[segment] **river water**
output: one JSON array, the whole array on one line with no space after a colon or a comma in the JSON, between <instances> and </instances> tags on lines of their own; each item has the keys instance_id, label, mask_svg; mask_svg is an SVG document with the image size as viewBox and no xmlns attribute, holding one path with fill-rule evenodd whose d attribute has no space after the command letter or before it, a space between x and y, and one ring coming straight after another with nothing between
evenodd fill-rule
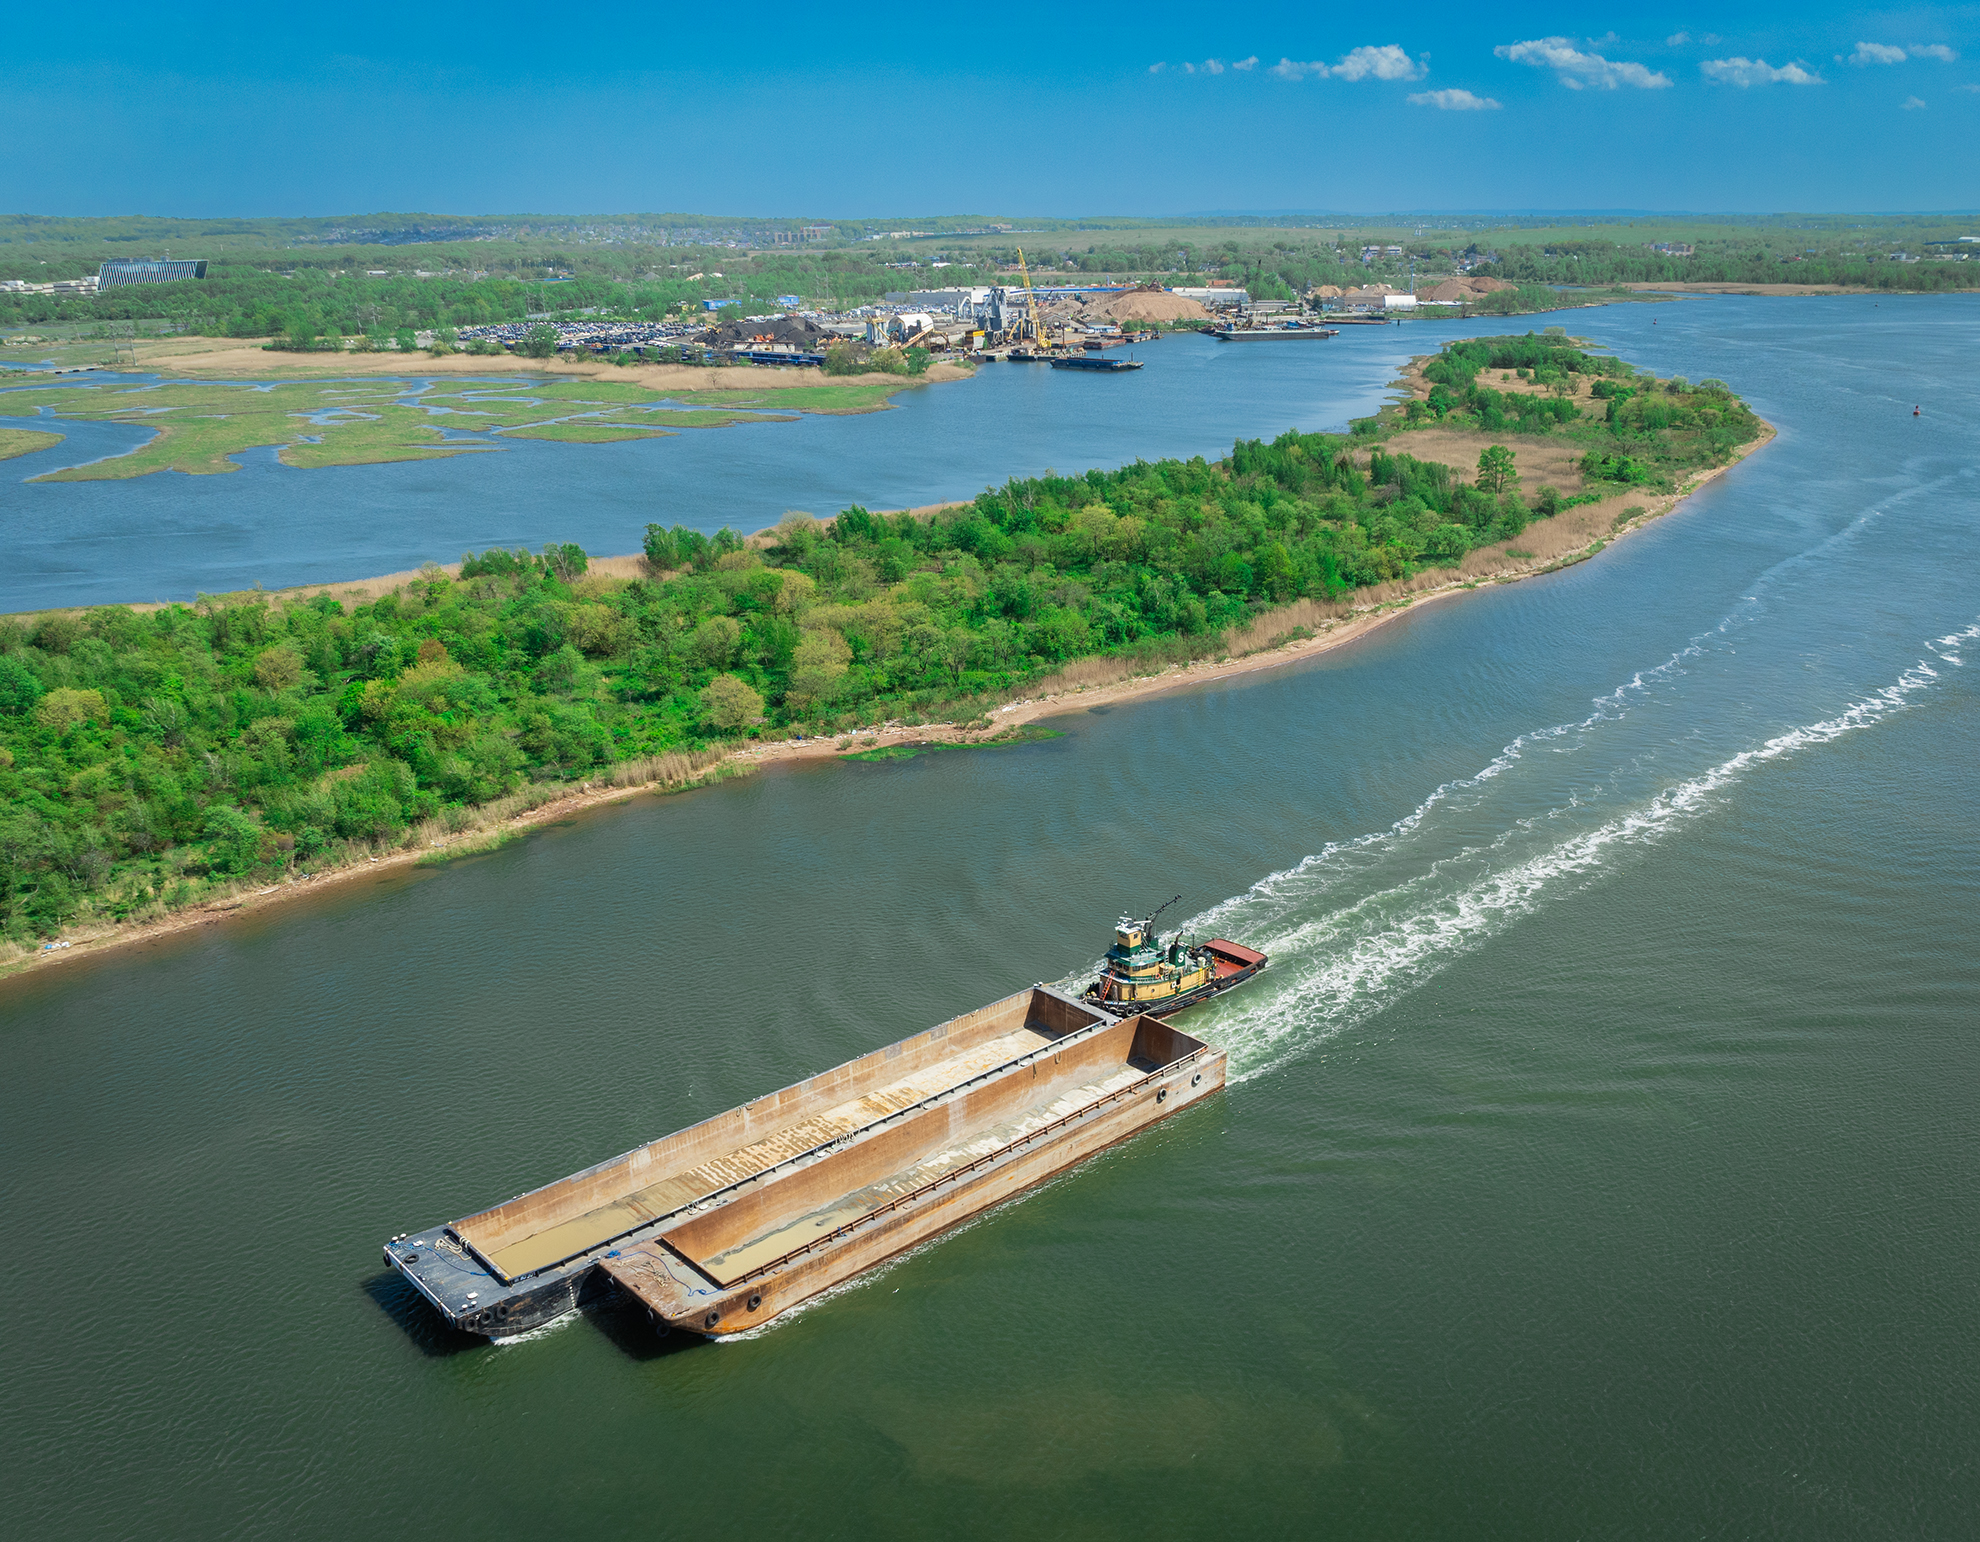
<instances>
[{"instance_id":1,"label":"river water","mask_svg":"<svg viewBox=\"0 0 1980 1542\"><path fill-rule=\"evenodd\" d=\"M886 412L684 431L667 438L591 446L507 439L501 452L425 462L303 470L282 467L272 447L241 453L231 474L156 473L129 481L33 482L34 476L129 451L150 435L142 426L11 415L0 390L0 426L49 428L69 436L62 444L0 464L0 536L12 559L0 571L0 614L44 606L194 599L198 593L345 580L456 560L463 551L574 540L595 554L638 552L646 522L761 530L795 508L826 516L851 503L894 509L970 496L1009 477L1115 466L1139 457L1224 455L1238 436L1340 427L1382 403L1398 363L1427 345L1425 328L1353 326L1332 342L1267 347L1265 357L1189 335L1132 351L1147 367L1120 377L1071 376L1042 365L989 364L972 380L904 390Z\"/></svg>"},{"instance_id":2,"label":"river water","mask_svg":"<svg viewBox=\"0 0 1980 1542\"><path fill-rule=\"evenodd\" d=\"M8 1224L0 1414L10 1536L340 1538L386 1526L441 1533L892 1536L1821 1537L1966 1535L1980 1490L1974 1088L1980 1081L1980 408L1962 382L1980 318L1969 299L1696 302L1575 314L1574 325L1645 365L1735 383L1782 435L1676 513L1578 568L1430 606L1320 661L1065 719L1066 738L1009 750L780 770L694 795L632 801L455 867L377 882L0 987L0 1147ZM448 1334L380 1268L378 1242L510 1195L1041 978L1073 978L1097 957L1115 913L1181 892L1196 922L1271 951L1258 983L1182 1021L1232 1054L1228 1092L749 1339L658 1343L635 1314L600 1311L500 1348ZM1340 381L1360 354L1247 366Z\"/></svg>"}]
</instances>

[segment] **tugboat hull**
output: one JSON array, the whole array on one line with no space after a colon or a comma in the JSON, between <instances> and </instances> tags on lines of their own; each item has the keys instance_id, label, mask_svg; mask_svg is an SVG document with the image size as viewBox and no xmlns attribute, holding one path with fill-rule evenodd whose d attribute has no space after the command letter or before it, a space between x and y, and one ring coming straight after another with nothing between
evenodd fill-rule
<instances>
[{"instance_id":1,"label":"tugboat hull","mask_svg":"<svg viewBox=\"0 0 1980 1542\"><path fill-rule=\"evenodd\" d=\"M1213 967L1211 978L1199 986L1156 1000L1108 1001L1100 993L1104 988L1104 981L1096 981L1080 998L1104 1011L1134 1013L1157 1018L1167 1018L1245 983L1263 968L1268 961L1264 954L1221 938L1202 945L1200 951L1210 959Z\"/></svg>"}]
</instances>

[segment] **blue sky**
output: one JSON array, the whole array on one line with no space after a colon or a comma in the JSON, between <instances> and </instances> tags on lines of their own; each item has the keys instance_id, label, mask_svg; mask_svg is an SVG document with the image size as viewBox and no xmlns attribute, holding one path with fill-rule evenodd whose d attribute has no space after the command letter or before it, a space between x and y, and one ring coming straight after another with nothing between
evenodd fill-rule
<instances>
[{"instance_id":1,"label":"blue sky","mask_svg":"<svg viewBox=\"0 0 1980 1542\"><path fill-rule=\"evenodd\" d=\"M9 88L0 97L0 210L37 213L314 214L386 210L450 212L689 210L743 214L1174 213L1219 209L1681 209L1701 211L1980 209L1980 5L1882 10L1773 6L1747 10L1440 6L1339 11L1302 7L1011 7L931 17L925 7L578 5L417 11L392 8L113 4L19 8L0 37Z\"/></svg>"}]
</instances>

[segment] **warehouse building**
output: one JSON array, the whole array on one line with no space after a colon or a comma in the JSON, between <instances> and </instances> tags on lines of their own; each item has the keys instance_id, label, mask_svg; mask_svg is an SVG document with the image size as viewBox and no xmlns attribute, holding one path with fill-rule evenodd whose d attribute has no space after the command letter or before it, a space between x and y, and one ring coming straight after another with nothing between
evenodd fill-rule
<instances>
[{"instance_id":1,"label":"warehouse building","mask_svg":"<svg viewBox=\"0 0 1980 1542\"><path fill-rule=\"evenodd\" d=\"M207 262L202 260L136 259L113 259L100 264L97 282L98 289L198 279L206 277Z\"/></svg>"}]
</instances>

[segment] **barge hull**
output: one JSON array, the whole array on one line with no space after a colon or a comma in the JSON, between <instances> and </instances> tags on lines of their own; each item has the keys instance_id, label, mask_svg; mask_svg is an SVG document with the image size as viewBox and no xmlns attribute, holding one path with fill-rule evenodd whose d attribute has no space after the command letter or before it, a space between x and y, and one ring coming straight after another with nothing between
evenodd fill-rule
<instances>
[{"instance_id":1,"label":"barge hull","mask_svg":"<svg viewBox=\"0 0 1980 1542\"><path fill-rule=\"evenodd\" d=\"M767 1192L755 1214L699 1218L602 1260L601 1270L646 1306L657 1323L711 1337L747 1331L954 1227L1217 1091L1225 1082L1225 1054L1144 1015L1097 1033L1080 1048L1096 1066L1111 1048L1133 1074L970 1160L870 1205L864 1212L776 1257L754 1260L748 1247L710 1254L739 1233L790 1235L815 1213L803 1209L823 1192L885 1190L904 1154L877 1149L849 1153L841 1171L820 1174L782 1202ZM996 1108L975 1117L958 1107L943 1138L968 1151L983 1119L1009 1110ZM1042 1097L1049 1105L1053 1089L1006 1088L1000 1101L1008 1105ZM1066 1080L1092 1068L1074 1066Z\"/></svg>"}]
</instances>

